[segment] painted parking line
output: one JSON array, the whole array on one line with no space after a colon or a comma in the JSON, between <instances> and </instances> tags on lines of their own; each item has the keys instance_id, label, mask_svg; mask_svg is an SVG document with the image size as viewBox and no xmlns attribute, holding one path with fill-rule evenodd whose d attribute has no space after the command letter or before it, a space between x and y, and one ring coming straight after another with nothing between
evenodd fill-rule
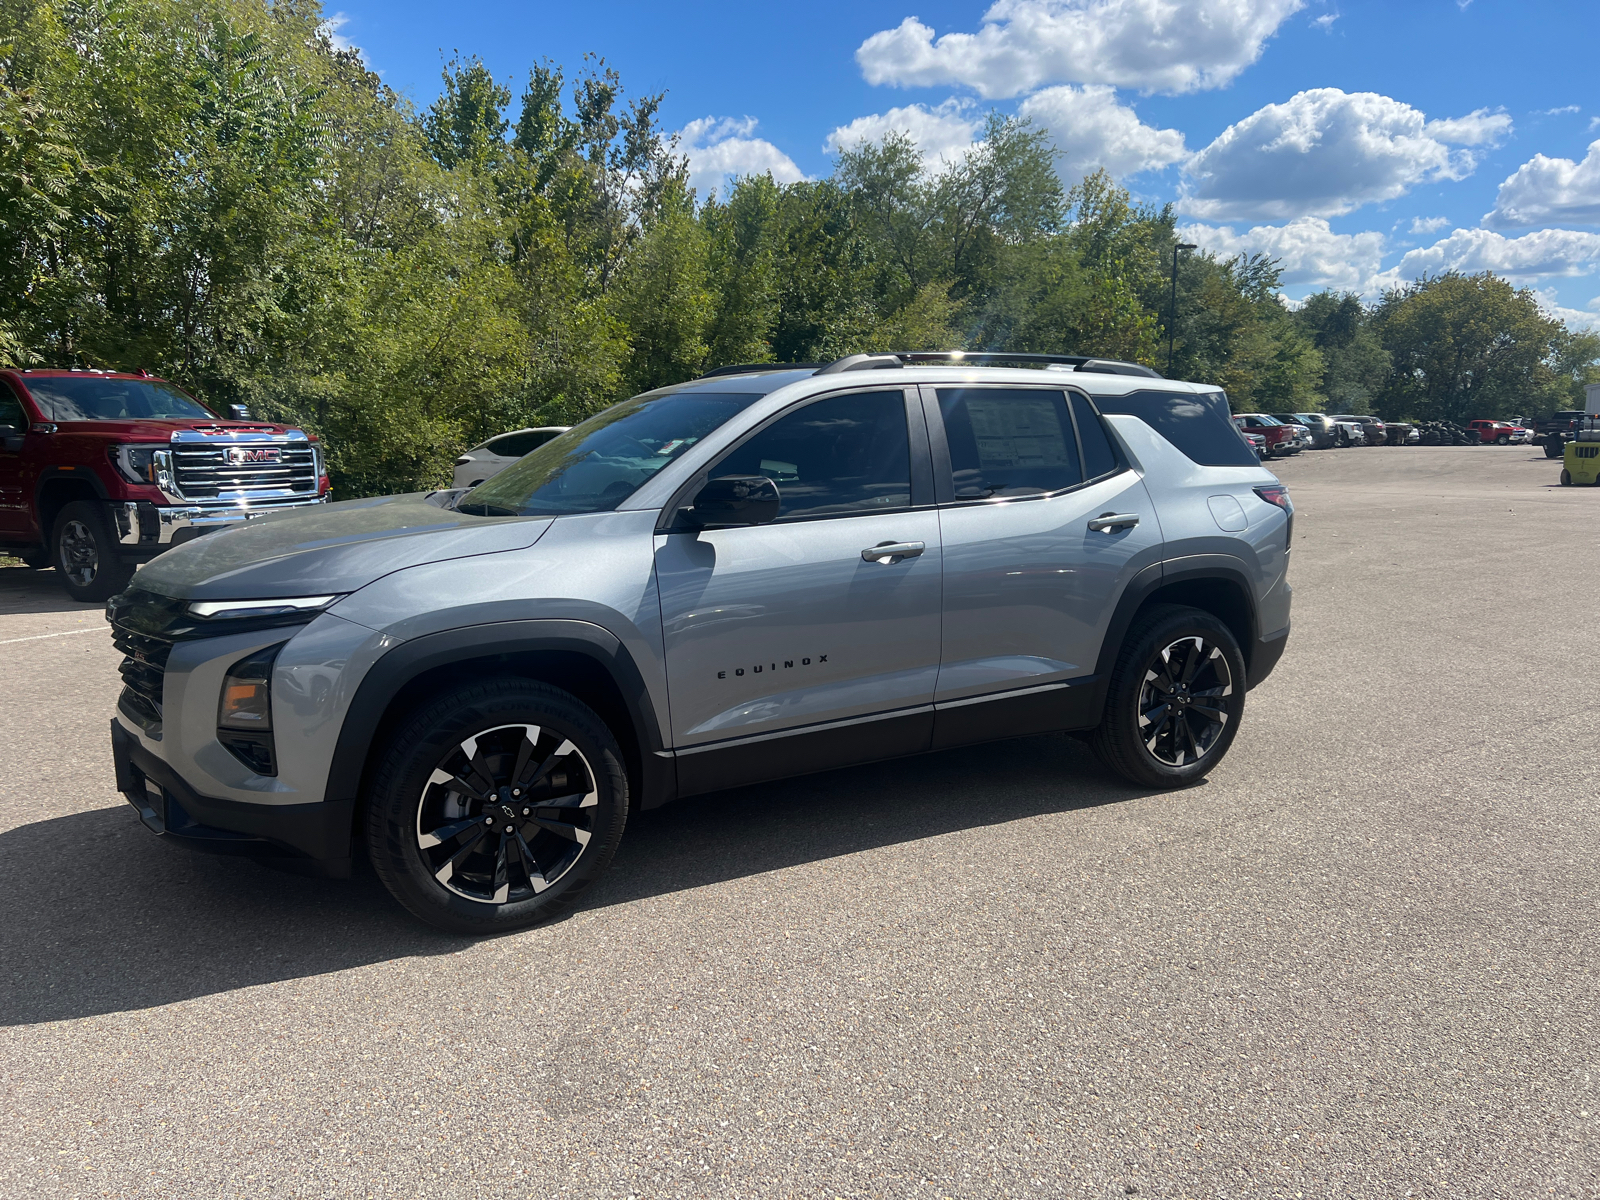
<instances>
[{"instance_id":1,"label":"painted parking line","mask_svg":"<svg viewBox=\"0 0 1600 1200\"><path fill-rule=\"evenodd\" d=\"M95 632L106 632L98 627L82 629L7 639L0 639L0 645L9 644Z\"/></svg>"}]
</instances>

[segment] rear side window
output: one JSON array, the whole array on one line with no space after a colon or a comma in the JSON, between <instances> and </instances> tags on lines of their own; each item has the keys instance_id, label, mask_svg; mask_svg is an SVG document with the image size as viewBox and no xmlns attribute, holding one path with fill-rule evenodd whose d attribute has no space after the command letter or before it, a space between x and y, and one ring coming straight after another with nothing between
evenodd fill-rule
<instances>
[{"instance_id":1,"label":"rear side window","mask_svg":"<svg viewBox=\"0 0 1600 1200\"><path fill-rule=\"evenodd\" d=\"M1095 397L1101 413L1134 416L1147 423L1195 463L1208 466L1260 466L1255 452L1234 427L1225 395L1221 391L1187 395L1143 389L1123 396Z\"/></svg>"},{"instance_id":2,"label":"rear side window","mask_svg":"<svg viewBox=\"0 0 1600 1200\"><path fill-rule=\"evenodd\" d=\"M1076 420L1085 468L1085 474L1088 479L1095 479L1115 471L1119 464L1104 427L1089 403L1081 395L1071 394L1070 400Z\"/></svg>"},{"instance_id":3,"label":"rear side window","mask_svg":"<svg viewBox=\"0 0 1600 1200\"><path fill-rule=\"evenodd\" d=\"M956 501L1047 493L1075 486L1083 477L1071 419L1063 392L1016 388L1010 389L938 389L938 399L950 454Z\"/></svg>"},{"instance_id":4,"label":"rear side window","mask_svg":"<svg viewBox=\"0 0 1600 1200\"><path fill-rule=\"evenodd\" d=\"M508 434L491 440L485 448L495 456L521 458L559 434L548 431L539 431Z\"/></svg>"},{"instance_id":5,"label":"rear side window","mask_svg":"<svg viewBox=\"0 0 1600 1200\"><path fill-rule=\"evenodd\" d=\"M7 427L15 429L26 429L29 423L25 417L20 403L3 383L0 383L0 427Z\"/></svg>"},{"instance_id":6,"label":"rear side window","mask_svg":"<svg viewBox=\"0 0 1600 1200\"><path fill-rule=\"evenodd\" d=\"M911 506L910 448L903 390L882 392L850 394L816 401L780 418L733 451L710 473L714 476L755 475L770 477L776 484L781 498L779 521L886 511Z\"/></svg>"}]
</instances>

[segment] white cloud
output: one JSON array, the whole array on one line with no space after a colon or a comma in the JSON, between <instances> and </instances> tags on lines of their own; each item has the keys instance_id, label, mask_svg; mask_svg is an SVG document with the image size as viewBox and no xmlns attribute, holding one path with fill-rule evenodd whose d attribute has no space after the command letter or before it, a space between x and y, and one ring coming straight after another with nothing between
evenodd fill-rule
<instances>
[{"instance_id":1,"label":"white cloud","mask_svg":"<svg viewBox=\"0 0 1600 1200\"><path fill-rule=\"evenodd\" d=\"M1134 110L1117 102L1114 88L1103 84L1084 87L1058 86L1035 93L1020 104L1019 115L1030 117L1049 133L1056 152L1057 169L1067 187L1098 166L1119 178L1146 170L1163 168L1188 157L1182 132L1142 124Z\"/></svg>"},{"instance_id":2,"label":"white cloud","mask_svg":"<svg viewBox=\"0 0 1600 1200\"><path fill-rule=\"evenodd\" d=\"M1192 158L1187 168L1193 179L1182 201L1185 211L1206 219L1292 219L1299 216L1339 216L1365 204L1396 198L1425 180L1465 178L1477 165L1471 150L1452 150L1449 144L1481 145L1509 133L1510 118L1482 110L1458 119L1428 122L1421 111L1384 95L1324 88L1300 92L1284 103L1267 105L1229 128Z\"/></svg>"},{"instance_id":3,"label":"white cloud","mask_svg":"<svg viewBox=\"0 0 1600 1200\"><path fill-rule=\"evenodd\" d=\"M1600 129L1600 114L1591 118L1588 129L1592 131L1596 129Z\"/></svg>"},{"instance_id":4,"label":"white cloud","mask_svg":"<svg viewBox=\"0 0 1600 1200\"><path fill-rule=\"evenodd\" d=\"M1410 224L1410 234L1423 234L1434 233L1450 224L1449 218L1441 217L1427 218L1415 217Z\"/></svg>"},{"instance_id":5,"label":"white cloud","mask_svg":"<svg viewBox=\"0 0 1600 1200\"><path fill-rule=\"evenodd\" d=\"M1325 14L1315 18L1310 22L1312 26L1324 32L1330 32L1334 23L1339 19L1341 14L1335 12Z\"/></svg>"},{"instance_id":6,"label":"white cloud","mask_svg":"<svg viewBox=\"0 0 1600 1200\"><path fill-rule=\"evenodd\" d=\"M1574 114L1581 111L1580 106L1576 105L1568 105L1540 111L1539 115L1553 116L1554 115Z\"/></svg>"},{"instance_id":7,"label":"white cloud","mask_svg":"<svg viewBox=\"0 0 1600 1200\"><path fill-rule=\"evenodd\" d=\"M751 137L759 122L748 116L742 119L708 117L689 122L679 133L679 144L690 163L689 183L701 198L710 198L734 177L770 173L778 183L793 183L806 177L790 158L769 141Z\"/></svg>"},{"instance_id":8,"label":"white cloud","mask_svg":"<svg viewBox=\"0 0 1600 1200\"><path fill-rule=\"evenodd\" d=\"M345 13L341 11L327 16L319 26L319 32L326 36L336 51L355 50L365 64L366 60L365 53L355 46L350 39L338 32L349 23L351 18Z\"/></svg>"},{"instance_id":9,"label":"white cloud","mask_svg":"<svg viewBox=\"0 0 1600 1200\"><path fill-rule=\"evenodd\" d=\"M979 33L952 32L936 38L934 30L913 16L864 40L855 55L867 82L910 87L955 84L969 86L986 98L1010 97L1058 82L1095 83L1174 93L1224 86L1259 58L1265 42L1288 16L1302 8L1305 0L997 0L984 15Z\"/></svg>"},{"instance_id":10,"label":"white cloud","mask_svg":"<svg viewBox=\"0 0 1600 1200\"><path fill-rule=\"evenodd\" d=\"M1600 297L1591 300L1586 310L1578 310L1562 306L1559 302L1555 288L1546 288L1535 291L1535 296L1542 310L1548 315L1562 321L1573 331L1593 330L1600 333Z\"/></svg>"},{"instance_id":11,"label":"white cloud","mask_svg":"<svg viewBox=\"0 0 1600 1200\"><path fill-rule=\"evenodd\" d=\"M900 133L911 137L931 166L937 167L951 163L971 146L984 121L971 104L955 97L933 108L920 104L892 108L885 113L863 116L833 130L828 136L824 148L832 152L850 149L862 144L879 142L890 133Z\"/></svg>"},{"instance_id":12,"label":"white cloud","mask_svg":"<svg viewBox=\"0 0 1600 1200\"><path fill-rule=\"evenodd\" d=\"M1523 283L1539 279L1588 276L1600 268L1600 234L1561 229L1545 229L1512 238L1485 229L1458 229L1434 245L1409 251L1395 268L1383 273L1380 282L1385 286L1447 271L1475 273L1487 270Z\"/></svg>"},{"instance_id":13,"label":"white cloud","mask_svg":"<svg viewBox=\"0 0 1600 1200\"><path fill-rule=\"evenodd\" d=\"M1559 222L1585 224L1600 224L1600 140L1590 145L1583 162L1537 155L1524 164L1501 184L1493 211L1484 216L1484 224L1500 228Z\"/></svg>"},{"instance_id":14,"label":"white cloud","mask_svg":"<svg viewBox=\"0 0 1600 1200\"><path fill-rule=\"evenodd\" d=\"M1256 226L1241 233L1229 226L1184 225L1177 230L1179 236L1223 257L1262 252L1278 260L1283 270L1282 283L1287 286L1306 285L1367 292L1382 263L1385 239L1380 232L1334 233L1325 219L1306 216L1281 226Z\"/></svg>"}]
</instances>

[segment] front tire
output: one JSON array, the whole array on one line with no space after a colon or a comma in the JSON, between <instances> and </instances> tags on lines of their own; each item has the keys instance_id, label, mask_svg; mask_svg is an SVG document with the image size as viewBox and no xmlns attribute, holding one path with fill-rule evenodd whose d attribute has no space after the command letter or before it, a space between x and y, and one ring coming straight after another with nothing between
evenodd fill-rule
<instances>
[{"instance_id":1,"label":"front tire","mask_svg":"<svg viewBox=\"0 0 1600 1200\"><path fill-rule=\"evenodd\" d=\"M1200 609L1160 604L1141 613L1128 632L1113 669L1102 721L1090 743L1104 765L1134 784L1155 788L1177 788L1195 782L1220 762L1231 745L1243 712L1246 677L1242 654L1230 630L1218 618Z\"/></svg>"},{"instance_id":2,"label":"front tire","mask_svg":"<svg viewBox=\"0 0 1600 1200\"><path fill-rule=\"evenodd\" d=\"M134 575L135 566L121 561L117 552L117 544L99 505L88 501L76 501L65 505L53 524L50 546L50 561L58 573L65 589L74 600L85 602L103 601L123 590Z\"/></svg>"},{"instance_id":3,"label":"front tire","mask_svg":"<svg viewBox=\"0 0 1600 1200\"><path fill-rule=\"evenodd\" d=\"M625 828L629 799L622 754L614 736L598 716L568 692L528 680L501 677L451 690L404 721L381 753L367 800L367 844L376 873L399 902L418 918L447 931L479 936L512 931L564 914L610 863Z\"/></svg>"},{"instance_id":4,"label":"front tire","mask_svg":"<svg viewBox=\"0 0 1600 1200\"><path fill-rule=\"evenodd\" d=\"M1558 439L1550 438L1545 441L1544 446L1545 456L1550 459L1556 459L1564 457L1564 446Z\"/></svg>"},{"instance_id":5,"label":"front tire","mask_svg":"<svg viewBox=\"0 0 1600 1200\"><path fill-rule=\"evenodd\" d=\"M1497 445L1506 446L1510 444L1510 436L1502 434L1495 439Z\"/></svg>"},{"instance_id":6,"label":"front tire","mask_svg":"<svg viewBox=\"0 0 1600 1200\"><path fill-rule=\"evenodd\" d=\"M1561 486L1571 486L1573 481L1569 470L1563 468L1561 472L1559 481Z\"/></svg>"}]
</instances>

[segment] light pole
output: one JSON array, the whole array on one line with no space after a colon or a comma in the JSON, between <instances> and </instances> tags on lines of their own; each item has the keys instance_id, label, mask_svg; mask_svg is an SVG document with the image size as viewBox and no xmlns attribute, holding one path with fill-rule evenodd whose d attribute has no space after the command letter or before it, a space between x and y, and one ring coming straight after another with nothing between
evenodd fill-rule
<instances>
[{"instance_id":1,"label":"light pole","mask_svg":"<svg viewBox=\"0 0 1600 1200\"><path fill-rule=\"evenodd\" d=\"M1178 252L1198 248L1196 244L1188 243L1177 243L1174 248L1172 259L1171 286L1171 297L1169 306L1167 376L1171 377L1174 345L1176 306L1176 294L1178 267Z\"/></svg>"}]
</instances>

